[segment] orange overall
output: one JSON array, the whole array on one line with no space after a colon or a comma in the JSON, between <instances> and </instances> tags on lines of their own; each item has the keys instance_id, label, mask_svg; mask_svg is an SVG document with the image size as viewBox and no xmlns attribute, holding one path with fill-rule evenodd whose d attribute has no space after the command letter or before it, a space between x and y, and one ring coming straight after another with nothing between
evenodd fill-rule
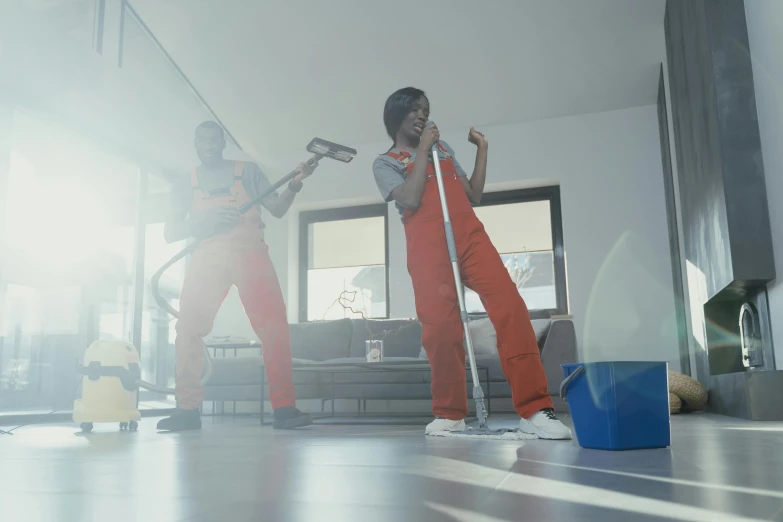
<instances>
[{"instance_id":1,"label":"orange overall","mask_svg":"<svg viewBox=\"0 0 783 522\"><path fill-rule=\"evenodd\" d=\"M264 363L269 385L269 398L273 408L295 405L295 396L292 380L292 365L286 309L279 283L264 240L263 225L259 210L255 207L241 216L238 221L230 230L215 235L203 241L194 252L186 273L180 300L180 315L176 327L176 394L178 406L183 409L197 409L205 398L201 381L203 370L203 338L209 334L218 311L232 285L236 286L242 303L253 329L262 342ZM191 213L198 213L219 206L240 206L250 201L242 182L243 163L237 161L234 184L229 192L212 196L200 190L196 170L192 171L193 203Z\"/></svg>"},{"instance_id":2,"label":"orange overall","mask_svg":"<svg viewBox=\"0 0 783 522\"><path fill-rule=\"evenodd\" d=\"M477 292L497 333L498 350L504 375L511 387L514 407L521 417L528 418L541 409L553 407L535 335L527 308L499 255L474 212L452 161L445 149L441 148L443 180L456 243L459 268L465 286ZM408 270L413 284L417 314L422 326L422 343L431 366L434 416L454 420L464 419L468 412L467 405L464 336L455 284L445 236L443 214L431 158L427 167L425 189L419 208L415 211L406 210L403 216L406 237ZM410 154L388 152L389 156L406 165L408 177L414 165Z\"/></svg>"}]
</instances>

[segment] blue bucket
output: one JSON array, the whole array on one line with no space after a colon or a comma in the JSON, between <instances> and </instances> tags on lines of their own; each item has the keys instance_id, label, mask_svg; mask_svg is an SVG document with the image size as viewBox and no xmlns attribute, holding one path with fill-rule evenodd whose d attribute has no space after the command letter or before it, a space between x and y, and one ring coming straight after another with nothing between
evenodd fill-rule
<instances>
[{"instance_id":1,"label":"blue bucket","mask_svg":"<svg viewBox=\"0 0 783 522\"><path fill-rule=\"evenodd\" d=\"M561 385L560 392L562 398L567 401L572 416L579 445L584 448L610 450L624 450L668 447L671 441L668 384L668 362L596 362L561 365L565 379Z\"/></svg>"}]
</instances>

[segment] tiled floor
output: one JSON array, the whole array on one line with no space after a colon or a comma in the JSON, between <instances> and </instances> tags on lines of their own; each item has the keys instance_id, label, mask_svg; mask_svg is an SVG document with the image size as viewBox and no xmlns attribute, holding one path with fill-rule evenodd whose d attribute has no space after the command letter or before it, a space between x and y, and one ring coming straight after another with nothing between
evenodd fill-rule
<instances>
[{"instance_id":1,"label":"tiled floor","mask_svg":"<svg viewBox=\"0 0 783 522\"><path fill-rule=\"evenodd\" d=\"M153 420L144 419L138 433L118 432L115 425L100 425L89 435L78 434L73 426L47 426L19 429L14 436L0 436L0 521L90 522L303 521L437 521L495 522L500 521L624 521L635 520L734 521L783 520L783 424L748 423L722 417L697 415L674 417L672 449L614 453L580 449L576 443L537 441L513 442L425 438L419 426L322 425L291 433L262 428L252 419L207 419L202 433L157 435Z\"/></svg>"}]
</instances>

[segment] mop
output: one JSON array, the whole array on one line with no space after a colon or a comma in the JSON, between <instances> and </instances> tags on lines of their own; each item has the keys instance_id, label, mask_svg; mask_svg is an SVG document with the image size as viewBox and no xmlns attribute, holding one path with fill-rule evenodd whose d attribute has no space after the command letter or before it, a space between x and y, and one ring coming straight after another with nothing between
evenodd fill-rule
<instances>
[{"instance_id":1,"label":"mop","mask_svg":"<svg viewBox=\"0 0 783 522\"><path fill-rule=\"evenodd\" d=\"M488 425L483 389L480 384L474 350L469 325L469 320L464 297L464 290L459 269L455 240L449 214L439 158L437 143L432 146L431 152L444 220L445 235L454 278L463 327L473 387L473 396L476 406L477 426L458 431L451 431L429 432L428 436L471 439L504 440L528 440L537 439L535 435L526 433L514 428L491 429ZM430 126L434 122L428 121L425 126Z\"/></svg>"}]
</instances>

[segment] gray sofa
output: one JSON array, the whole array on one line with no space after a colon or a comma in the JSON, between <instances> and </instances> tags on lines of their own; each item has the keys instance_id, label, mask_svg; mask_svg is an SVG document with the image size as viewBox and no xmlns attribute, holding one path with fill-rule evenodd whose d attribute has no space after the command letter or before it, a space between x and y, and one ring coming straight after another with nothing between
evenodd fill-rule
<instances>
[{"instance_id":1,"label":"gray sofa","mask_svg":"<svg viewBox=\"0 0 783 522\"><path fill-rule=\"evenodd\" d=\"M411 319L382 320L345 319L344 320L290 324L292 353L294 368L337 363L365 361L365 341L369 339L384 339L384 361L420 361L425 357L421 345L421 324ZM430 376L428 372L367 371L336 375L334 392L337 399L398 400L413 400L430 399ZM262 381L260 348L251 350L239 350L236 357L229 349L230 356L213 358L213 376L206 385L205 401L260 401ZM558 396L562 374L560 364L576 362L577 353L574 327L571 319L543 319L533 321L551 394L558 412L567 409ZM487 367L489 372L491 398L511 398L511 390L504 377L494 343L494 330L487 318L471 321L472 338L476 347L477 365ZM298 400L331 398L332 392L331 374L294 371L293 377ZM468 382L467 395L472 396L472 386Z\"/></svg>"}]
</instances>

